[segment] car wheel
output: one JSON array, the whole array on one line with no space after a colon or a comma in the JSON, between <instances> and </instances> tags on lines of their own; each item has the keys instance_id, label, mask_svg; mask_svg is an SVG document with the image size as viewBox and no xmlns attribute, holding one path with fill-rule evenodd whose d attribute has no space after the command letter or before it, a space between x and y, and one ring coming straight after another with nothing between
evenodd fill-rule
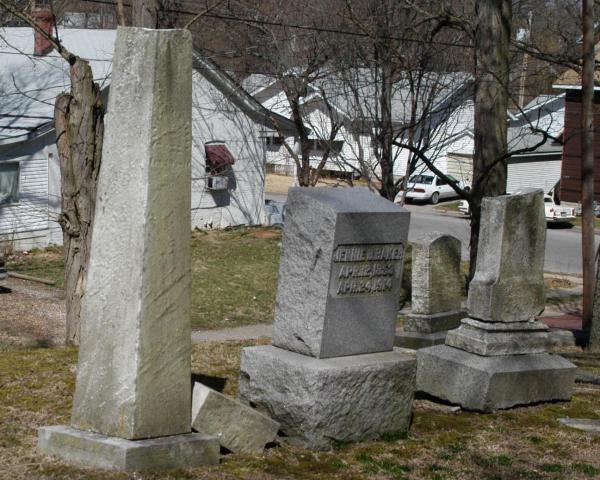
<instances>
[{"instance_id":1,"label":"car wheel","mask_svg":"<svg viewBox=\"0 0 600 480\"><path fill-rule=\"evenodd\" d=\"M467 185L464 189L465 192L469 193L471 190L472 189L468 186Z\"/></svg>"},{"instance_id":2,"label":"car wheel","mask_svg":"<svg viewBox=\"0 0 600 480\"><path fill-rule=\"evenodd\" d=\"M285 226L281 223L275 223L271 225L272 228L281 229L285 228L283 227Z\"/></svg>"},{"instance_id":3,"label":"car wheel","mask_svg":"<svg viewBox=\"0 0 600 480\"><path fill-rule=\"evenodd\" d=\"M435 205L436 204L439 202L439 192L434 192L431 197L431 203Z\"/></svg>"}]
</instances>

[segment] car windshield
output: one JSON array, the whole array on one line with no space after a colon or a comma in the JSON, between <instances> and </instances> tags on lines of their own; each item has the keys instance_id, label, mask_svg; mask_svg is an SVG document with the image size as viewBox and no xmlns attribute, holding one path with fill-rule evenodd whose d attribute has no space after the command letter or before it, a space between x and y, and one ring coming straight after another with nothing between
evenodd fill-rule
<instances>
[{"instance_id":1,"label":"car windshield","mask_svg":"<svg viewBox=\"0 0 600 480\"><path fill-rule=\"evenodd\" d=\"M433 176L423 175L416 175L412 177L411 177L409 181L410 183L421 184L432 184L433 180Z\"/></svg>"}]
</instances>

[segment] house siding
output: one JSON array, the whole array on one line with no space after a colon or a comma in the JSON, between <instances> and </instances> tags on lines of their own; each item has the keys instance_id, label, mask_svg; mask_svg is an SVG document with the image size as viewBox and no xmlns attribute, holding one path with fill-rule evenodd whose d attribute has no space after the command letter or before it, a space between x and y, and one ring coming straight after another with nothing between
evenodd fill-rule
<instances>
[{"instance_id":1,"label":"house siding","mask_svg":"<svg viewBox=\"0 0 600 480\"><path fill-rule=\"evenodd\" d=\"M241 225L261 225L264 221L265 149L260 125L239 109L208 81L195 71L193 77L193 95L192 118L193 137L192 154L192 228L223 228ZM211 141L224 141L235 158L235 162L228 177L228 190L208 190L204 144Z\"/></svg>"},{"instance_id":2,"label":"house siding","mask_svg":"<svg viewBox=\"0 0 600 480\"><path fill-rule=\"evenodd\" d=\"M510 159L508 163L507 174L507 192L513 192L525 188L542 188L546 194L554 189L560 179L561 173L561 164L560 153L552 155L540 155L539 157L522 159Z\"/></svg>"},{"instance_id":3,"label":"house siding","mask_svg":"<svg viewBox=\"0 0 600 480\"><path fill-rule=\"evenodd\" d=\"M52 142L53 136L48 134L27 142L3 146L0 150L0 162L19 162L19 200L18 204L0 206L0 241L11 243L14 248L21 249L28 249L36 247L45 247L52 243L62 243L62 234L57 221L60 205L60 197L56 199L56 193L49 183L50 172L55 172L58 167L58 163L55 146Z\"/></svg>"},{"instance_id":4,"label":"house siding","mask_svg":"<svg viewBox=\"0 0 600 480\"><path fill-rule=\"evenodd\" d=\"M566 92L565 111L564 144L563 148L560 197L562 201L573 202L581 202L581 92L577 90L571 90ZM600 95L597 91L594 98L594 169L596 173L600 170ZM595 174L594 179L594 199L600 202L600 175Z\"/></svg>"}]
</instances>

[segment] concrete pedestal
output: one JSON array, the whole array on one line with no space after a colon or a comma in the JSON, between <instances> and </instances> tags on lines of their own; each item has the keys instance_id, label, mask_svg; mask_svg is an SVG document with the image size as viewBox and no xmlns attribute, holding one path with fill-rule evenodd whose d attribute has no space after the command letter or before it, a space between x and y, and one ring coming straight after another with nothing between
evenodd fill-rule
<instances>
[{"instance_id":1,"label":"concrete pedestal","mask_svg":"<svg viewBox=\"0 0 600 480\"><path fill-rule=\"evenodd\" d=\"M192 433L141 440L128 440L75 429L69 426L50 426L40 428L38 432L38 449L40 453L56 457L69 464L102 469L122 471L164 470L184 468L192 468L204 465L214 465L219 463L220 446L217 438L199 433Z\"/></svg>"},{"instance_id":2,"label":"concrete pedestal","mask_svg":"<svg viewBox=\"0 0 600 480\"><path fill-rule=\"evenodd\" d=\"M239 393L241 400L266 413L281 424L281 431L290 443L313 449L329 449L335 441L352 442L378 438L385 434L408 430L415 384L416 361L404 353L396 351L322 359L318 359L272 346L258 346L242 349Z\"/></svg>"},{"instance_id":3,"label":"concrete pedestal","mask_svg":"<svg viewBox=\"0 0 600 480\"><path fill-rule=\"evenodd\" d=\"M488 412L520 405L559 400L569 401L573 391L576 368L571 362L557 355L545 354L492 356L485 357L445 345L422 349L417 352L417 390L457 405L469 410Z\"/></svg>"}]
</instances>

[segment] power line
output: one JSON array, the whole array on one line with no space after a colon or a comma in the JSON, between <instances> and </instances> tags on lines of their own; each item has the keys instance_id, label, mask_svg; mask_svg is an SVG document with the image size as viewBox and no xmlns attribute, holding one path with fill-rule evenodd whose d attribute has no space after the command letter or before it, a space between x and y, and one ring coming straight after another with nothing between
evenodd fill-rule
<instances>
[{"instance_id":1,"label":"power line","mask_svg":"<svg viewBox=\"0 0 600 480\"><path fill-rule=\"evenodd\" d=\"M254 24L314 31L319 32L366 38L372 38L366 33L349 30L343 30L331 28L287 23L265 20L260 20L229 15L210 13L203 14L204 17ZM428 42L422 40L403 37L381 36L378 39L437 45L449 47L473 48L473 45L468 44L445 42L432 40ZM200 13L187 10L165 9L162 12L196 16ZM106 0L80 0L86 3L93 3L112 6L116 7L116 3ZM128 3L123 3L123 7L133 7Z\"/></svg>"}]
</instances>

